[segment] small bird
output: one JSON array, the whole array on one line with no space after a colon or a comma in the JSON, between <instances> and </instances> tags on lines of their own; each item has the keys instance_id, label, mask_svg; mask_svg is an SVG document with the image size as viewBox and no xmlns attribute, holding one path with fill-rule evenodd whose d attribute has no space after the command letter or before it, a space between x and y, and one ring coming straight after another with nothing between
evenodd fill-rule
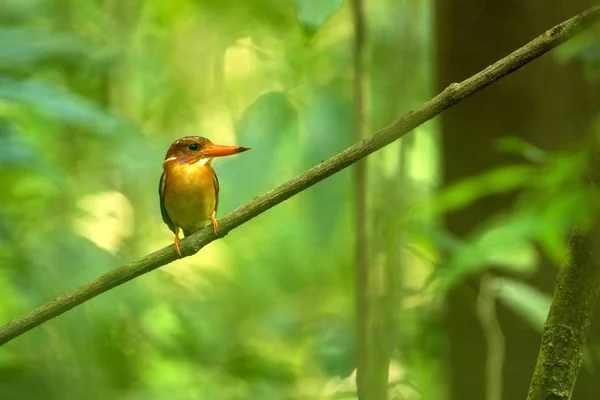
<instances>
[{"instance_id":1,"label":"small bird","mask_svg":"<svg viewBox=\"0 0 600 400\"><path fill-rule=\"evenodd\" d=\"M184 236L188 236L202 228L209 219L216 234L219 227L215 218L218 206L219 183L212 166L215 157L229 156L249 150L250 147L217 145L212 143L208 138L197 136L187 136L176 140L168 149L163 165L163 170L160 181L159 189L161 213L164 222L175 235L174 242L175 249L181 257L179 231L183 231Z\"/></svg>"}]
</instances>

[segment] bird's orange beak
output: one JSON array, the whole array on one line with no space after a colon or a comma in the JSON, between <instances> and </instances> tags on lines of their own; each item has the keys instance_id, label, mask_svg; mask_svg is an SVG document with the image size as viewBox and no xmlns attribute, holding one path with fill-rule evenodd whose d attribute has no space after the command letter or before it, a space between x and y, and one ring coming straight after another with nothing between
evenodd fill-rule
<instances>
[{"instance_id":1,"label":"bird's orange beak","mask_svg":"<svg viewBox=\"0 0 600 400\"><path fill-rule=\"evenodd\" d=\"M251 149L250 147L236 146L219 145L213 144L208 144L201 152L203 157L208 158L220 157L232 155L240 153Z\"/></svg>"}]
</instances>

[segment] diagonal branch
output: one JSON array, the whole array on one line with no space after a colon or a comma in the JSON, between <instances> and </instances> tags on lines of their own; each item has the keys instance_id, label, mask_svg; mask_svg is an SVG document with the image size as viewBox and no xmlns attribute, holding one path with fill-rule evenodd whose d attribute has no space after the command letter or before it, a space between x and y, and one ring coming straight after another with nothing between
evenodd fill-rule
<instances>
[{"instance_id":1,"label":"diagonal branch","mask_svg":"<svg viewBox=\"0 0 600 400\"><path fill-rule=\"evenodd\" d=\"M180 242L183 256L193 255L203 247L253 218L302 191L349 166L389 144L447 109L546 53L587 27L600 18L600 5L596 5L582 13L554 27L522 47L475 75L462 82L449 85L444 91L382 130L290 180L276 188L260 196L224 217L219 223L219 235L215 235L209 226ZM174 261L178 258L172 246L168 246L131 263L119 267L84 285L70 291L35 309L24 316L8 323L0 328L0 346L43 323L109 290L141 275Z\"/></svg>"}]
</instances>

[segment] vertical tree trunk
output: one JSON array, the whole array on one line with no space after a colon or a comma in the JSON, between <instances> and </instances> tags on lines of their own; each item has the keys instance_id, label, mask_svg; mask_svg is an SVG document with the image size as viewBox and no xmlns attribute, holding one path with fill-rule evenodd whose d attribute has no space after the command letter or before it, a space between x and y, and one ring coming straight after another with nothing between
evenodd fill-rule
<instances>
[{"instance_id":1,"label":"vertical tree trunk","mask_svg":"<svg viewBox=\"0 0 600 400\"><path fill-rule=\"evenodd\" d=\"M372 345L372 310L370 294L371 268L369 257L369 240L367 218L367 200L368 196L367 173L367 158L356 163L354 167L354 207L355 229L355 267L356 335L357 372L356 380L358 399L363 400L375 397ZM366 129L365 90L365 14L362 0L352 0L354 33L353 54L353 103L354 125L354 141L358 142L364 138Z\"/></svg>"},{"instance_id":2,"label":"vertical tree trunk","mask_svg":"<svg viewBox=\"0 0 600 400\"><path fill-rule=\"evenodd\" d=\"M493 148L493 140L505 136L518 136L545 149L556 149L564 147L589 132L595 106L580 67L574 64L559 65L550 53L486 90L463 102L442 115L441 119L444 185L448 185L470 176L511 161L510 156L496 152ZM438 0L437 15L437 86L439 91L452 82L459 81L508 53L561 20L583 10L588 4L588 0L572 0L568 2L549 2L542 0L484 0L473 2L458 0ZM450 349L448 370L451 376L451 397L455 399L484 399L486 347L475 309L477 294L471 286L464 284L454 290L449 297L447 325ZM506 354L504 368L504 399L525 398L539 348L540 336L524 322L500 307L498 311L501 324L506 340ZM512 196L493 196L479 201L467 209L447 215L447 228L457 235L465 235L489 216L510 206ZM552 293L557 270L544 264L530 282L548 293ZM595 398L597 387L582 376L579 398Z\"/></svg>"}]
</instances>

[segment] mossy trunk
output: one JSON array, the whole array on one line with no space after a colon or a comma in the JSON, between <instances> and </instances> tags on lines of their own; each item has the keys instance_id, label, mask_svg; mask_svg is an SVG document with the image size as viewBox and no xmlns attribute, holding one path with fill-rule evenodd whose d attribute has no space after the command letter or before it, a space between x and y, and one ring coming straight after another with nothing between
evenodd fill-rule
<instances>
[{"instance_id":1,"label":"mossy trunk","mask_svg":"<svg viewBox=\"0 0 600 400\"><path fill-rule=\"evenodd\" d=\"M582 360L583 347L588 334L597 300L598 289L600 285L600 266L598 248L600 238L597 227L593 232L583 233L576 229L569 240L569 258L559 273L553 300L547 321L544 328L541 347L527 400L569 400L571 396Z\"/></svg>"}]
</instances>

